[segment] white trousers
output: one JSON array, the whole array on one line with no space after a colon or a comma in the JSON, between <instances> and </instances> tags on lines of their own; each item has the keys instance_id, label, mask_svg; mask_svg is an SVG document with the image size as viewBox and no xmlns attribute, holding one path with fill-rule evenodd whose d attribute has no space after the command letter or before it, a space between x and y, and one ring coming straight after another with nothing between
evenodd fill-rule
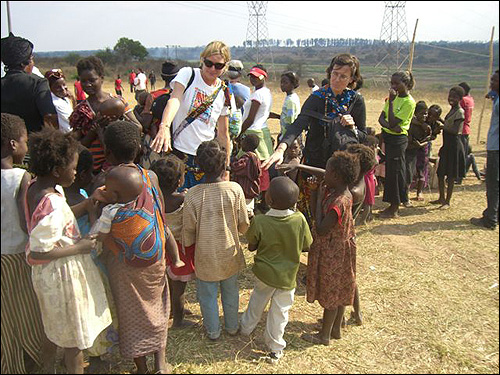
<instances>
[{"instance_id":1,"label":"white trousers","mask_svg":"<svg viewBox=\"0 0 500 375\"><path fill-rule=\"evenodd\" d=\"M280 352L286 347L286 343L283 338L285 328L288 322L288 313L293 303L295 289L289 290L279 289L269 286L256 278L255 285L246 310L242 316L240 326L241 333L245 335L250 335L259 322L264 311L269 301L272 301L267 315L266 326L264 337L265 343L272 352Z\"/></svg>"}]
</instances>

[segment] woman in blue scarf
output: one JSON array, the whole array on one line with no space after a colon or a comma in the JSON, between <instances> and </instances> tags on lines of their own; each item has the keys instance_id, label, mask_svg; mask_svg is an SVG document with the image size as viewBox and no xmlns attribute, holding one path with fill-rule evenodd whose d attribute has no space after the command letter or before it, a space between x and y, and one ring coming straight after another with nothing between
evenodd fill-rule
<instances>
[{"instance_id":1,"label":"woman in blue scarf","mask_svg":"<svg viewBox=\"0 0 500 375\"><path fill-rule=\"evenodd\" d=\"M350 54L341 54L334 57L326 71L329 84L312 93L304 104L300 114L294 123L290 125L280 143L274 152L265 162L262 167L267 170L273 163L281 164L286 150L303 131L307 131L304 153L305 159L305 164L316 167L325 168L326 162L334 151L344 146L340 134L339 129L350 129L354 138L366 131L366 109L364 99L355 89L360 87L361 78L358 59Z\"/></svg>"}]
</instances>

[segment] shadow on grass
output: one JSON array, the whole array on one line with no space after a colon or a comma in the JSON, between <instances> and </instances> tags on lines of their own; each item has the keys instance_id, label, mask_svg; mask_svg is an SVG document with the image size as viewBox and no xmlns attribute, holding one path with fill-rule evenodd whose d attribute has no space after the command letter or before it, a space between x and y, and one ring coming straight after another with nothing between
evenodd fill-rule
<instances>
[{"instance_id":1,"label":"shadow on grass","mask_svg":"<svg viewBox=\"0 0 500 375\"><path fill-rule=\"evenodd\" d=\"M444 221L440 222L432 221L427 221L411 224L391 224L388 222L369 228L364 229L376 235L398 235L405 236L414 235L423 232L433 232L437 230L451 230L458 231L478 229L471 225L469 221L461 220L456 220L452 221ZM359 234L363 233L360 229Z\"/></svg>"}]
</instances>

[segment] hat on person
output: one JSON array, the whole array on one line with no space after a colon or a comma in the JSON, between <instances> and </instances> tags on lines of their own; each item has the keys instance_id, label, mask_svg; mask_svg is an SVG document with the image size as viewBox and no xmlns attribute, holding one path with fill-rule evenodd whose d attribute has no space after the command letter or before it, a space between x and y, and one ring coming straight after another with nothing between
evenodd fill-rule
<instances>
[{"instance_id":1,"label":"hat on person","mask_svg":"<svg viewBox=\"0 0 500 375\"><path fill-rule=\"evenodd\" d=\"M228 64L228 70L231 71L235 71L240 72L242 71L244 67L241 61L239 60L230 60Z\"/></svg>"},{"instance_id":2,"label":"hat on person","mask_svg":"<svg viewBox=\"0 0 500 375\"><path fill-rule=\"evenodd\" d=\"M0 47L1 53L1 60L7 67L11 67L18 66L28 61L32 55L33 50L34 46L30 41L21 37L15 36L11 33L9 33L9 36L1 39L1 43Z\"/></svg>"},{"instance_id":3,"label":"hat on person","mask_svg":"<svg viewBox=\"0 0 500 375\"><path fill-rule=\"evenodd\" d=\"M178 71L179 73L179 68L175 62L167 60L162 65L162 70L161 75L164 76L169 77L177 75Z\"/></svg>"},{"instance_id":4,"label":"hat on person","mask_svg":"<svg viewBox=\"0 0 500 375\"><path fill-rule=\"evenodd\" d=\"M263 70L257 67L252 67L248 74L248 75L252 75L262 80L265 76L266 79L268 77L267 73Z\"/></svg>"}]
</instances>

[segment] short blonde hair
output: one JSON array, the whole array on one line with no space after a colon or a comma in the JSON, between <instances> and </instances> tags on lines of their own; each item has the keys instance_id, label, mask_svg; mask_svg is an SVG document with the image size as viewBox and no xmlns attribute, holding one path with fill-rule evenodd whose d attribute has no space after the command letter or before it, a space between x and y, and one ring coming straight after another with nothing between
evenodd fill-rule
<instances>
[{"instance_id":1,"label":"short blonde hair","mask_svg":"<svg viewBox=\"0 0 500 375\"><path fill-rule=\"evenodd\" d=\"M203 59L217 54L221 55L224 59L227 64L231 59L231 56L229 48L224 42L220 41L213 41L208 44L200 55L200 59L203 63Z\"/></svg>"}]
</instances>

